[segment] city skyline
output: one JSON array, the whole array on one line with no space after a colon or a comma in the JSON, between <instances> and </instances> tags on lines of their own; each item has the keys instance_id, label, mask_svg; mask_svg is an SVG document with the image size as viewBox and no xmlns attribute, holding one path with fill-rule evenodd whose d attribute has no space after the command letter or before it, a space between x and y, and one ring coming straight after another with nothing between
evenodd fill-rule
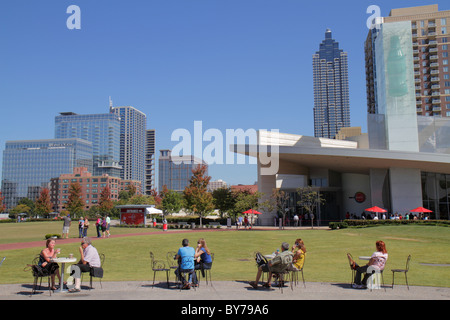
<instances>
[{"instance_id":1,"label":"city skyline","mask_svg":"<svg viewBox=\"0 0 450 320\"><path fill-rule=\"evenodd\" d=\"M52 1L35 6L33 2L28 3L37 11L23 10L26 1L20 4L10 2L2 4L0 38L6 49L0 53L3 70L0 80L0 85L4 90L0 96L3 113L0 129L0 149L4 150L6 140L52 139L54 118L59 112L72 111L80 114L103 113L108 106L108 96L112 97L116 106L133 106L147 115L147 127L157 130L156 150L171 149L176 143L171 140L171 133L178 128L192 129L195 121L203 121L204 128L231 129L279 129L283 132L313 135L313 89L311 57L323 37L323 31L330 27L334 36L349 55L349 72L352 125L361 126L366 131L366 100L364 58L364 44L368 31L366 23L371 14L365 11L372 3L380 7L382 16L388 16L391 9L438 3L440 10L450 10L450 4L442 1L377 1L350 1L347 5L326 1L320 6L291 0L278 3L271 1L205 1L197 2L176 1L169 3L158 1L132 6L122 2L101 2L91 3L79 0L75 4L81 8L81 30L68 30L66 24L68 2ZM230 184L253 184L256 180L256 165L228 165L210 165L209 172L213 180L223 179Z\"/></svg>"}]
</instances>

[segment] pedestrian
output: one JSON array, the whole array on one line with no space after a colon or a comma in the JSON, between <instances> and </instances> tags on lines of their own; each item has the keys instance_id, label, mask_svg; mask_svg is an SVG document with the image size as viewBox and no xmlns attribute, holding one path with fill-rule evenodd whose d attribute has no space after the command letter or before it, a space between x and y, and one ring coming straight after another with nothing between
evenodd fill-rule
<instances>
[{"instance_id":1,"label":"pedestrian","mask_svg":"<svg viewBox=\"0 0 450 320\"><path fill-rule=\"evenodd\" d=\"M80 218L78 221L79 234L79 238L82 238L84 233L84 219L85 218L81 217Z\"/></svg>"},{"instance_id":2,"label":"pedestrian","mask_svg":"<svg viewBox=\"0 0 450 320\"><path fill-rule=\"evenodd\" d=\"M61 218L62 219L64 220L63 225L62 238L64 238L64 234L66 239L68 238L70 225L71 225L71 221L70 214L67 214L67 215Z\"/></svg>"},{"instance_id":3,"label":"pedestrian","mask_svg":"<svg viewBox=\"0 0 450 320\"><path fill-rule=\"evenodd\" d=\"M106 220L106 237L108 237L109 239L110 233L110 226L111 220L109 216L110 215L107 215Z\"/></svg>"}]
</instances>

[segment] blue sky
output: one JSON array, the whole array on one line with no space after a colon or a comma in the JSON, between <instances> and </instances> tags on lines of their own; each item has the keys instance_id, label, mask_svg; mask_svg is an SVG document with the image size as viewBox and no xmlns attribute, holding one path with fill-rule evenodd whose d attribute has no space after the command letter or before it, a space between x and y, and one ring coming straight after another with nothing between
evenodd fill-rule
<instances>
[{"instance_id":1,"label":"blue sky","mask_svg":"<svg viewBox=\"0 0 450 320\"><path fill-rule=\"evenodd\" d=\"M317 50L327 28L332 29L333 37L349 55L349 66L351 125L366 128L366 100L363 44L368 32L366 22L370 15L365 12L370 5L379 5L383 17L393 8L397 8L438 3L440 10L450 10L450 1L382 0L322 1L284 0L94 0L50 0L44 1L22 0L0 2L0 152L8 140L54 138L54 117L63 111L72 111L80 114L108 112L110 95L115 106L131 105L147 114L147 127L156 129L157 149L173 148L178 142L170 141L173 130L183 128L193 132L194 121L202 121L204 131L210 128L221 130L224 134L226 129L277 129L281 132L313 136L313 121L312 56ZM253 184L256 180L256 165L211 165L209 172L213 180L221 179L231 184ZM81 8L81 30L69 30L66 26L67 8L74 4Z\"/></svg>"}]
</instances>

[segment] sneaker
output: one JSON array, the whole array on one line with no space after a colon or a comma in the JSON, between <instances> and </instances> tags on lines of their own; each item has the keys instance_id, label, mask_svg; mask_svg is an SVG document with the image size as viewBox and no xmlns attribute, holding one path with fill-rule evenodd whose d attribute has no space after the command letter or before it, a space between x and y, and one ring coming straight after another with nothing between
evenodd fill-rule
<instances>
[{"instance_id":1,"label":"sneaker","mask_svg":"<svg viewBox=\"0 0 450 320\"><path fill-rule=\"evenodd\" d=\"M257 289L258 285L256 282L252 281L250 281L249 284L251 286L255 289Z\"/></svg>"},{"instance_id":2,"label":"sneaker","mask_svg":"<svg viewBox=\"0 0 450 320\"><path fill-rule=\"evenodd\" d=\"M185 283L182 289L184 289L189 290L190 288L190 284L189 283Z\"/></svg>"},{"instance_id":3,"label":"sneaker","mask_svg":"<svg viewBox=\"0 0 450 320\"><path fill-rule=\"evenodd\" d=\"M352 286L352 288L356 289L360 289L364 288L364 286L356 284L357 283L353 283Z\"/></svg>"}]
</instances>

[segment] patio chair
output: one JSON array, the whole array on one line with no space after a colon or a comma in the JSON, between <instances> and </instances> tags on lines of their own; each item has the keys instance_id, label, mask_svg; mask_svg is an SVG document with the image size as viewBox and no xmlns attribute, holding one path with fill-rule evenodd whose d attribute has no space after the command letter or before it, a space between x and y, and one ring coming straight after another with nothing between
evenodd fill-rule
<instances>
[{"instance_id":1,"label":"patio chair","mask_svg":"<svg viewBox=\"0 0 450 320\"><path fill-rule=\"evenodd\" d=\"M203 270L205 275L206 281L206 285L208 285L208 273L209 275L209 281L211 284L212 285L211 273L212 265L211 268L204 268ZM201 269L197 269L198 274L197 276L198 284L200 285L200 278ZM209 254L211 255L212 262L214 262L214 253Z\"/></svg>"},{"instance_id":2,"label":"patio chair","mask_svg":"<svg viewBox=\"0 0 450 320\"><path fill-rule=\"evenodd\" d=\"M352 272L352 276L350 284L350 286L351 288L354 282L356 271L352 266L352 262L354 262L352 255L349 253L347 253L348 263L349 261L349 266Z\"/></svg>"},{"instance_id":3,"label":"patio chair","mask_svg":"<svg viewBox=\"0 0 450 320\"><path fill-rule=\"evenodd\" d=\"M409 286L407 278L407 273L409 270L409 264L411 259L411 255L408 255L406 262L406 266L405 269L391 269L392 273L393 271L392 290L394 286L394 276L396 272L403 273L405 274L405 278L408 290L409 290Z\"/></svg>"},{"instance_id":4,"label":"patio chair","mask_svg":"<svg viewBox=\"0 0 450 320\"><path fill-rule=\"evenodd\" d=\"M42 279L46 277L47 277L48 283L48 289L51 297L52 290L51 287L51 276L54 274L49 273L44 269L38 265L39 261L39 254L32 260L32 264L27 266L24 270L25 271L29 271L28 266L31 270L34 278L33 288L32 289L32 293L30 294L35 294L37 291L37 286L38 280L40 280L39 285L39 289L41 288L42 284Z\"/></svg>"},{"instance_id":5,"label":"patio chair","mask_svg":"<svg viewBox=\"0 0 450 320\"><path fill-rule=\"evenodd\" d=\"M302 274L302 278L305 289L306 287L303 271L306 260L306 256L303 264L302 269L298 270L299 269L291 270L291 277L293 284L297 285L298 281L298 274L300 273Z\"/></svg>"},{"instance_id":6,"label":"patio chair","mask_svg":"<svg viewBox=\"0 0 450 320\"><path fill-rule=\"evenodd\" d=\"M196 275L195 273L195 269L189 270L189 271L177 269L179 272L178 276L176 277L177 287L178 285L181 292L181 288L182 290L184 286L183 279L184 277L185 282L190 282L190 281L189 277L192 276ZM185 256L185 258L184 256L180 262L180 265L182 265L184 260L185 261L192 259L192 257ZM198 284L198 280L197 278L197 282ZM195 285L194 288L195 290Z\"/></svg>"},{"instance_id":7,"label":"patio chair","mask_svg":"<svg viewBox=\"0 0 450 320\"><path fill-rule=\"evenodd\" d=\"M169 251L166 255L167 263L168 261L168 266L170 269L174 269L178 268L178 263L174 258L177 254L177 252L173 251Z\"/></svg>"},{"instance_id":8,"label":"patio chair","mask_svg":"<svg viewBox=\"0 0 450 320\"><path fill-rule=\"evenodd\" d=\"M170 268L168 268L166 267L166 263L162 260L156 260L152 251L149 252L151 262L151 266L153 273L154 271L153 282L153 288L154 286L156 273L159 272L165 272L166 274L166 280L168 288L169 286L169 274Z\"/></svg>"}]
</instances>

